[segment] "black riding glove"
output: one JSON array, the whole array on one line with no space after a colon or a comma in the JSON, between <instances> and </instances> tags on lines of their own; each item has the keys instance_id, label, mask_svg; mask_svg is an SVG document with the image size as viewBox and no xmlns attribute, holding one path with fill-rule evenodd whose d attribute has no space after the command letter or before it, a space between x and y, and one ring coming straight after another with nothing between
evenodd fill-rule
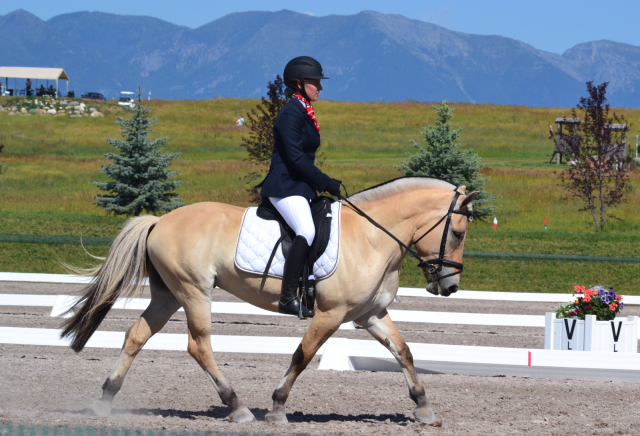
<instances>
[{"instance_id":1,"label":"black riding glove","mask_svg":"<svg viewBox=\"0 0 640 436\"><path fill-rule=\"evenodd\" d=\"M340 195L340 186L342 182L342 181L335 179L330 179L329 183L325 191L334 196L336 196Z\"/></svg>"}]
</instances>

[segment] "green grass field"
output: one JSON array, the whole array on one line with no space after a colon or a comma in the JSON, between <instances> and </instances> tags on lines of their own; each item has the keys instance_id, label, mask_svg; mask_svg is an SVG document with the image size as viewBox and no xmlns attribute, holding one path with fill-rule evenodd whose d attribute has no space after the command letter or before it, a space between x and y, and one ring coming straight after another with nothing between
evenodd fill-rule
<instances>
[{"instance_id":1,"label":"green grass field","mask_svg":"<svg viewBox=\"0 0 640 436\"><path fill-rule=\"evenodd\" d=\"M628 202L612 211L622 220L610 220L605 232L596 235L589 215L577 212L581 203L570 198L559 185L558 173L567 166L547 165L553 146L546 138L546 130L556 117L570 114L569 109L463 104L452 104L456 111L453 124L466 126L461 140L463 147L475 149L487 166L482 174L492 177L486 188L500 196L496 203L499 228L495 230L485 223L475 223L471 227L465 248L469 250L640 257L639 174L633 172L627 195ZM126 111L112 103L90 103L105 114L105 118L27 117L0 115L0 143L6 146L0 157L4 170L0 177L0 234L114 236L125 219L108 216L92 203L97 191L91 182L104 180L99 166L108 163L101 155L112 150L104 138L119 136L119 129L114 123L116 115L126 116ZM205 101L151 101L153 115L160 117L154 135L170 137L166 150L184 153L172 166L182 171L179 177L184 183L179 191L185 202L217 201L246 206L249 200L242 177L253 169L242 160L246 155L239 142L248 129L234 126L235 119L256 105L257 100L217 99ZM325 172L344 181L350 193L401 175L394 167L412 151L410 139L421 141L422 126L433 123L434 112L431 103L357 103L322 101L315 106L321 127ZM467 259L461 285L465 289L543 292L564 292L576 284L596 284L605 281L624 294L640 293L637 277L637 265L507 261ZM63 272L56 262L60 260L80 264L91 261L78 246L0 243L0 271ZM424 286L424 278L409 260L400 277L403 286ZM640 110L621 109L617 110L638 126ZM87 247L93 254L104 255L107 247ZM549 231L542 230L545 216L549 221Z\"/></svg>"}]
</instances>

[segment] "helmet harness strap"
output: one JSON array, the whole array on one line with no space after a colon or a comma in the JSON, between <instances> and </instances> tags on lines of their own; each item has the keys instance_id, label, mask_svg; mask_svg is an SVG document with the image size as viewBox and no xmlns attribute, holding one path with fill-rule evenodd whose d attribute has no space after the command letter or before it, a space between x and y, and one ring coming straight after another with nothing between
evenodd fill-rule
<instances>
[{"instance_id":1,"label":"helmet harness strap","mask_svg":"<svg viewBox=\"0 0 640 436\"><path fill-rule=\"evenodd\" d=\"M301 78L299 81L300 83L300 87L296 86L295 85L294 90L300 93L300 95L306 99L309 104L311 104L311 101L305 90L305 78Z\"/></svg>"}]
</instances>

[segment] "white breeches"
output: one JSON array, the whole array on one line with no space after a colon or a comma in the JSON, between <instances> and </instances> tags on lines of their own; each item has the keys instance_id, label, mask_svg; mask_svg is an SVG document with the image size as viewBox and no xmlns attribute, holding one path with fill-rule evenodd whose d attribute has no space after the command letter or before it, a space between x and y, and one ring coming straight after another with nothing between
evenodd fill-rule
<instances>
[{"instance_id":1,"label":"white breeches","mask_svg":"<svg viewBox=\"0 0 640 436\"><path fill-rule=\"evenodd\" d=\"M291 196L284 198L280 198L268 197L271 202L297 236L303 236L306 240L310 247L315 237L315 229L308 199L301 196Z\"/></svg>"}]
</instances>

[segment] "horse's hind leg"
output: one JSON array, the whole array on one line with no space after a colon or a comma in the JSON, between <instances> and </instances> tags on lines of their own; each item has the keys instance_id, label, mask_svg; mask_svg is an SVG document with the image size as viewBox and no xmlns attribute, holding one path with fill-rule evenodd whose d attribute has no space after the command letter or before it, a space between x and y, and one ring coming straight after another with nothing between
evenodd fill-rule
<instances>
[{"instance_id":1,"label":"horse's hind leg","mask_svg":"<svg viewBox=\"0 0 640 436\"><path fill-rule=\"evenodd\" d=\"M339 328L342 318L339 314L329 312L319 313L317 311L299 346L293 355L290 366L285 375L273 393L272 397L273 401L273 410L266 415L266 422L273 423L283 424L288 422L285 411L285 404L295 381L313 358L319 349L334 332Z\"/></svg>"},{"instance_id":2,"label":"horse's hind leg","mask_svg":"<svg viewBox=\"0 0 640 436\"><path fill-rule=\"evenodd\" d=\"M138 353L151 336L161 330L172 315L180 308L180 304L157 274L153 268L150 272L151 303L143 313L126 333L124 344L118 359L106 381L102 386L103 392L102 398L95 401L92 407L96 414L100 416L110 416L112 401L114 397L120 389L127 373L133 361Z\"/></svg>"},{"instance_id":3,"label":"horse's hind leg","mask_svg":"<svg viewBox=\"0 0 640 436\"><path fill-rule=\"evenodd\" d=\"M184 306L187 317L189 332L188 352L198 363L205 372L214 386L224 404L232 409L228 419L234 422L242 423L255 421L254 415L240 400L232 387L221 372L216 363L213 355L211 343L211 305L210 294L205 295L194 286L188 285L183 288L189 293L189 297L185 302Z\"/></svg>"},{"instance_id":4,"label":"horse's hind leg","mask_svg":"<svg viewBox=\"0 0 640 436\"><path fill-rule=\"evenodd\" d=\"M408 346L398 332L386 310L375 316L371 317L362 323L373 336L392 353L400 365L407 381L410 396L417 406L412 412L417 420L431 425L438 426L442 426L442 421L437 418L425 394L425 390L419 379L413 363L413 357Z\"/></svg>"}]
</instances>

